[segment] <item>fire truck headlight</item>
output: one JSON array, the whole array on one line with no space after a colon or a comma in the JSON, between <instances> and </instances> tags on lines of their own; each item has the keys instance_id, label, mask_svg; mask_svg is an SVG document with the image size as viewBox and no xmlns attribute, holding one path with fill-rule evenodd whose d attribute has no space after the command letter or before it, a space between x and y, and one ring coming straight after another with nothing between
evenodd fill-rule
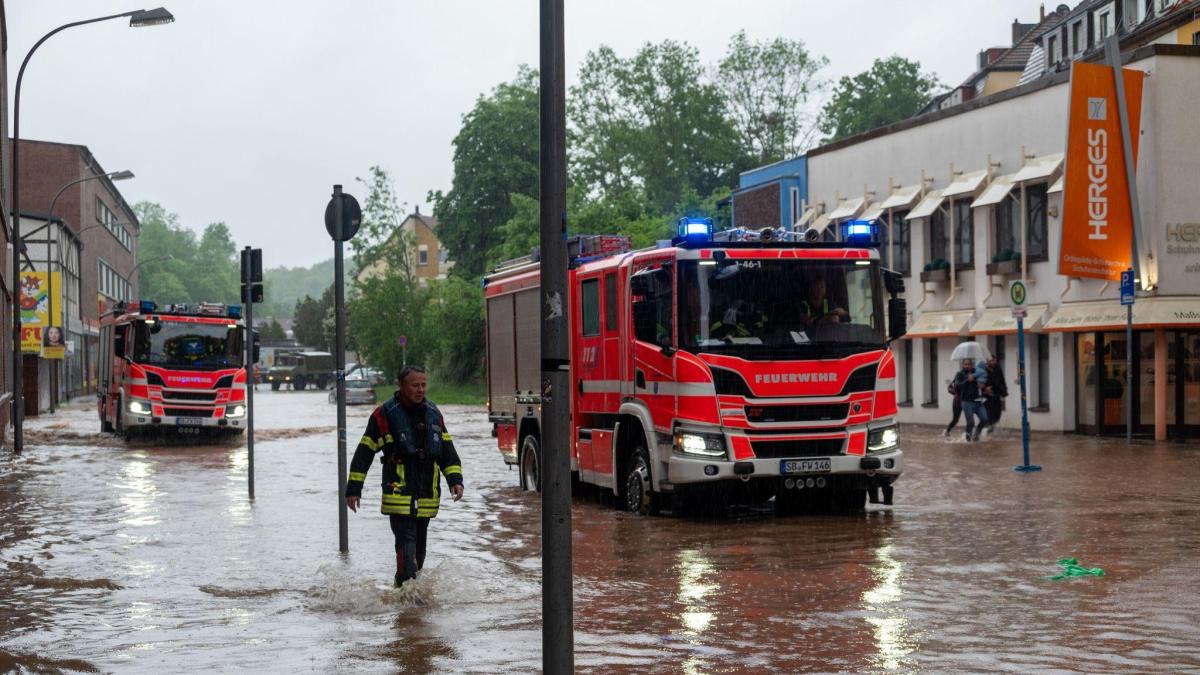
<instances>
[{"instance_id":1,"label":"fire truck headlight","mask_svg":"<svg viewBox=\"0 0 1200 675\"><path fill-rule=\"evenodd\" d=\"M897 447L899 442L899 433L897 425L891 425L870 431L867 444L867 449L869 453L880 453L889 451Z\"/></svg>"},{"instance_id":2,"label":"fire truck headlight","mask_svg":"<svg viewBox=\"0 0 1200 675\"><path fill-rule=\"evenodd\" d=\"M145 415L149 415L152 413L150 404L146 401L136 400L132 400L127 403L128 411L135 414Z\"/></svg>"},{"instance_id":3,"label":"fire truck headlight","mask_svg":"<svg viewBox=\"0 0 1200 675\"><path fill-rule=\"evenodd\" d=\"M245 416L246 409L244 405L235 405L227 408L225 416L228 418L241 417Z\"/></svg>"},{"instance_id":4,"label":"fire truck headlight","mask_svg":"<svg viewBox=\"0 0 1200 675\"><path fill-rule=\"evenodd\" d=\"M679 453L710 457L721 457L725 456L724 437L719 434L701 433L681 430L676 432L674 450Z\"/></svg>"}]
</instances>

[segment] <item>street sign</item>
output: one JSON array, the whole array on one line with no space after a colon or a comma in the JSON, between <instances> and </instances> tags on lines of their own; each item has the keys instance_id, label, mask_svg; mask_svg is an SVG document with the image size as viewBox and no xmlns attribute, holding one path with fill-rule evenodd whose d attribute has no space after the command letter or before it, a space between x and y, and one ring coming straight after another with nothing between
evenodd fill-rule
<instances>
[{"instance_id":1,"label":"street sign","mask_svg":"<svg viewBox=\"0 0 1200 675\"><path fill-rule=\"evenodd\" d=\"M397 342L398 346L405 347L407 344L407 339L406 335L398 335Z\"/></svg>"},{"instance_id":2,"label":"street sign","mask_svg":"<svg viewBox=\"0 0 1200 675\"><path fill-rule=\"evenodd\" d=\"M1134 304L1135 299L1134 280L1135 276L1132 268L1121 272L1120 287L1120 301L1123 306Z\"/></svg>"},{"instance_id":3,"label":"street sign","mask_svg":"<svg viewBox=\"0 0 1200 675\"><path fill-rule=\"evenodd\" d=\"M356 199L351 195L340 192L340 186L335 186L338 190L337 194L331 198L326 208L324 217L326 229L335 242L342 242L350 240L356 233L360 227L362 215L360 206ZM340 200L341 206L341 217L339 222L336 206Z\"/></svg>"},{"instance_id":4,"label":"street sign","mask_svg":"<svg viewBox=\"0 0 1200 675\"><path fill-rule=\"evenodd\" d=\"M1009 289L1009 295L1010 301L1013 307L1020 307L1026 304L1027 292L1024 280L1015 280L1010 282Z\"/></svg>"},{"instance_id":5,"label":"street sign","mask_svg":"<svg viewBox=\"0 0 1200 675\"><path fill-rule=\"evenodd\" d=\"M1018 318L1023 319L1027 317L1028 308L1024 307L1018 307L1014 306L1011 310L1013 318Z\"/></svg>"}]
</instances>

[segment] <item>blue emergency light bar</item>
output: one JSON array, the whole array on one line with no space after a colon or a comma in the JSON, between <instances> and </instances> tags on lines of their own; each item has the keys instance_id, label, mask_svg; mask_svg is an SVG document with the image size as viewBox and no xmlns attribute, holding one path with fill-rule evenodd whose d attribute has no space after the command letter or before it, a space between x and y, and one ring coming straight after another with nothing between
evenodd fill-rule
<instances>
[{"instance_id":1,"label":"blue emergency light bar","mask_svg":"<svg viewBox=\"0 0 1200 675\"><path fill-rule=\"evenodd\" d=\"M701 239L706 240L711 239L713 231L713 222L711 218L691 218L686 217L678 219L677 228L677 237L689 240L694 240Z\"/></svg>"},{"instance_id":2,"label":"blue emergency light bar","mask_svg":"<svg viewBox=\"0 0 1200 675\"><path fill-rule=\"evenodd\" d=\"M150 313L156 311L156 305L153 301L147 300L141 300L139 303L139 313Z\"/></svg>"},{"instance_id":3,"label":"blue emergency light bar","mask_svg":"<svg viewBox=\"0 0 1200 675\"><path fill-rule=\"evenodd\" d=\"M853 220L845 222L840 225L842 242L858 245L876 245L880 242L878 234L879 230L877 220Z\"/></svg>"},{"instance_id":4,"label":"blue emergency light bar","mask_svg":"<svg viewBox=\"0 0 1200 675\"><path fill-rule=\"evenodd\" d=\"M241 309L240 305L229 305L227 310L227 314L229 318L237 319L241 318Z\"/></svg>"}]
</instances>

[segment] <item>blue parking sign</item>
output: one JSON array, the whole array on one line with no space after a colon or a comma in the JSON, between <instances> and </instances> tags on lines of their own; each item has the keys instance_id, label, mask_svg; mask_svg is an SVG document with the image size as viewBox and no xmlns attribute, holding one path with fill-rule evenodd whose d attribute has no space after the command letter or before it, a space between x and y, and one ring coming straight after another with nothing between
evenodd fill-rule
<instances>
[{"instance_id":1,"label":"blue parking sign","mask_svg":"<svg viewBox=\"0 0 1200 675\"><path fill-rule=\"evenodd\" d=\"M1134 272L1131 268L1121 273L1120 286L1120 301L1122 305L1133 305L1135 300L1134 281Z\"/></svg>"}]
</instances>

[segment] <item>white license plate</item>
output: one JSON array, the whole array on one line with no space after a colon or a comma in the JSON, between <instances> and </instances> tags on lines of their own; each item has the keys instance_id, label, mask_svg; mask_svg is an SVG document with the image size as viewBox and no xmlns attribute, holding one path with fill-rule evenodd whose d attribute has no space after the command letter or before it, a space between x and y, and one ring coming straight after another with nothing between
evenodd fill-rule
<instances>
[{"instance_id":1,"label":"white license plate","mask_svg":"<svg viewBox=\"0 0 1200 675\"><path fill-rule=\"evenodd\" d=\"M831 458L812 458L810 459L803 459L781 460L780 465L780 474L827 473L831 471Z\"/></svg>"},{"instance_id":2,"label":"white license plate","mask_svg":"<svg viewBox=\"0 0 1200 675\"><path fill-rule=\"evenodd\" d=\"M176 420L176 426L202 426L203 422L202 418L188 417L181 417Z\"/></svg>"}]
</instances>

